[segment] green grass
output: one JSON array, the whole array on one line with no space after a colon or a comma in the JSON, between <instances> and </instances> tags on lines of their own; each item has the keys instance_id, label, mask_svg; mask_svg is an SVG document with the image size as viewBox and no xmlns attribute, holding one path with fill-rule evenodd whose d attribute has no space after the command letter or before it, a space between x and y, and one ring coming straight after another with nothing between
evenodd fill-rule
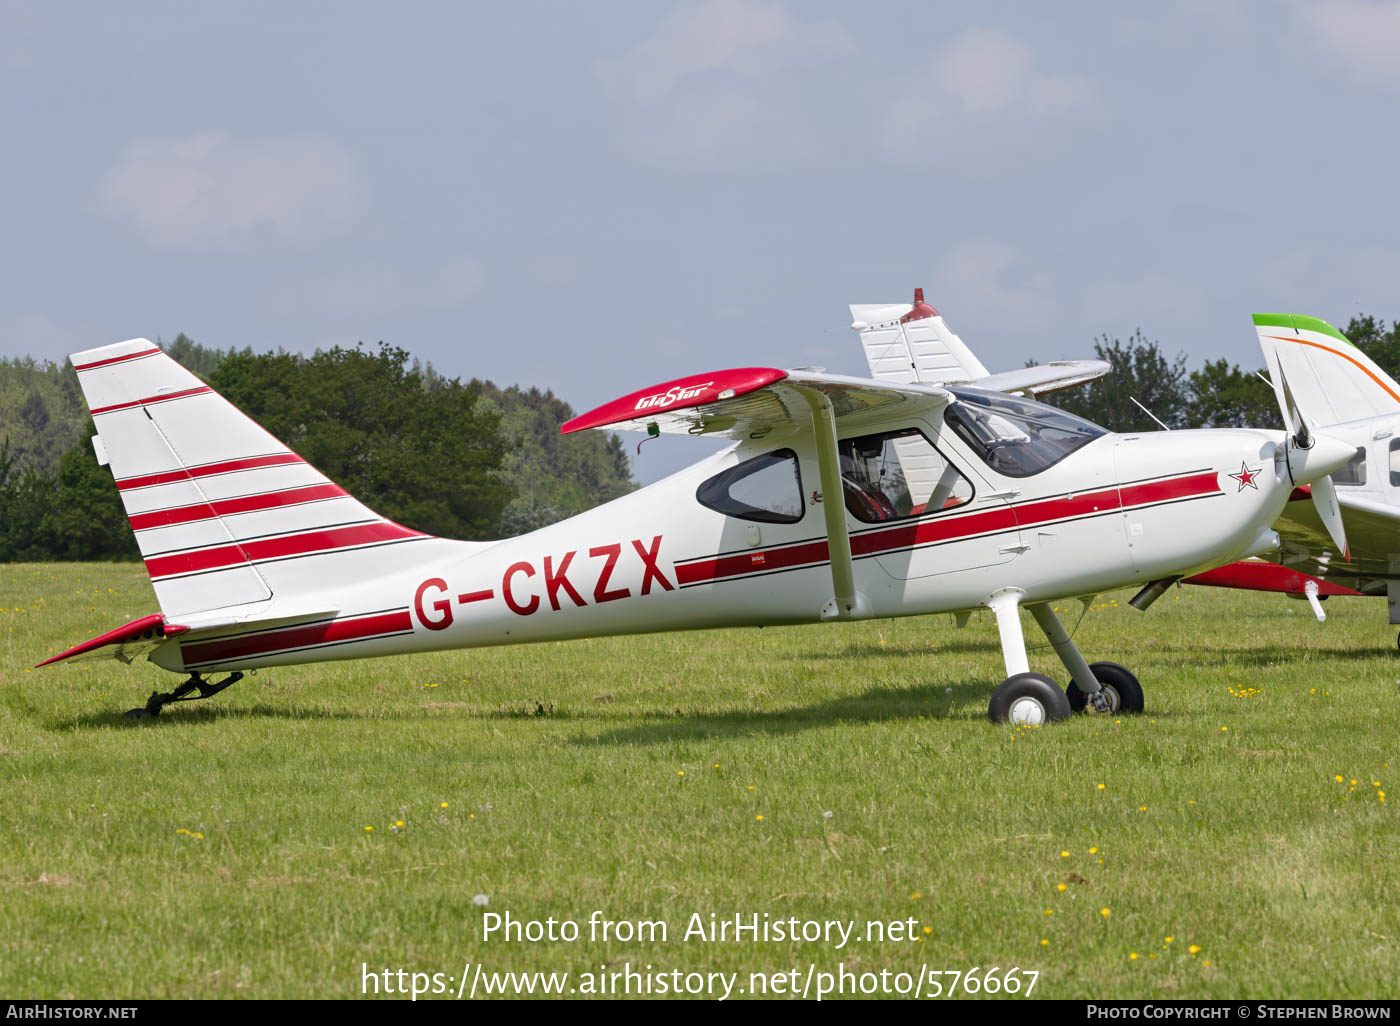
<instances>
[{"instance_id":1,"label":"green grass","mask_svg":"<svg viewBox=\"0 0 1400 1026\"><path fill-rule=\"evenodd\" d=\"M458 974L467 960L494 970L636 968L743 972L799 969L1038 968L1040 997L1393 996L1397 971L1400 789L1387 805L1372 784L1400 779L1399 655L1381 601L1334 599L1320 625L1301 602L1237 592L1176 588L1145 615L1110 597L1086 615L1076 637L1089 658L1122 661L1144 681L1149 711L1143 718L1085 718L1035 731L986 723L986 699L1004 674L989 617L959 632L948 617L593 640L261 671L210 702L170 708L155 724L125 723L119 714L178 679L142 661L26 669L49 653L157 608L138 566L12 565L0 569L0 623L5 633L0 738L0 992L14 997L357 997L362 966ZM692 911L811 919L918 920L925 939L911 943L685 943L679 937ZM668 921L667 943L503 943L481 939L484 912L584 921L595 908L612 919ZM1032 667L1066 680L1051 651L1032 651Z\"/></svg>"}]
</instances>

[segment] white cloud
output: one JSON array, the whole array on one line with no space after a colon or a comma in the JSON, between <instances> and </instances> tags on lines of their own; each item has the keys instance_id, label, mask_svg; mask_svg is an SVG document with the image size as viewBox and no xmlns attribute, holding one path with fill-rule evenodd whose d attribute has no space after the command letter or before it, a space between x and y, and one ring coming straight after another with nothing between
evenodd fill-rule
<instances>
[{"instance_id":1,"label":"white cloud","mask_svg":"<svg viewBox=\"0 0 1400 1026\"><path fill-rule=\"evenodd\" d=\"M1356 0L1333 0L1333 2L1302 4L1297 9L1304 27L1319 44L1355 69L1369 75L1400 81L1400 2L1378 3Z\"/></svg>"},{"instance_id":2,"label":"white cloud","mask_svg":"<svg viewBox=\"0 0 1400 1026\"><path fill-rule=\"evenodd\" d=\"M850 43L844 32L835 26L803 24L775 5L754 0L702 0L673 11L638 48L618 60L604 64L604 77L623 85L633 97L644 102L666 98L685 78L702 73L722 73L749 80L757 80L795 62L807 62L847 51Z\"/></svg>"},{"instance_id":3,"label":"white cloud","mask_svg":"<svg viewBox=\"0 0 1400 1026\"><path fill-rule=\"evenodd\" d=\"M816 146L830 145L823 126L823 111L803 89L839 68L855 49L850 37L836 25L801 21L776 4L753 0L699 0L669 14L643 42L621 56L598 63L598 74L619 102L617 122L623 147L643 163L668 167L723 166L783 166L810 156Z\"/></svg>"},{"instance_id":4,"label":"white cloud","mask_svg":"<svg viewBox=\"0 0 1400 1026\"><path fill-rule=\"evenodd\" d=\"M1090 81L1076 74L1052 74L1037 70L1031 50L1017 38L996 29L970 28L957 35L943 49L932 55L926 67L904 79L894 90L895 96L886 107L881 136L888 150L894 154L926 156L937 151L950 158L963 149L986 139L987 129L999 130L1008 120L1029 125L1087 104L1095 94Z\"/></svg>"},{"instance_id":5,"label":"white cloud","mask_svg":"<svg viewBox=\"0 0 1400 1026\"><path fill-rule=\"evenodd\" d=\"M867 164L873 157L901 161L951 158L966 161L973 149L995 149L1013 134L1005 125L1049 124L1052 117L1086 105L1095 92L1083 75L1045 71L1030 47L1006 31L970 28L939 44L933 40L912 71L908 62L889 59L878 46L861 45L840 26L801 18L804 8L756 0L699 0L668 14L648 37L624 54L599 63L599 75L615 96L620 143L639 163L673 169L768 171ZM1008 155L1025 152L1019 140Z\"/></svg>"},{"instance_id":6,"label":"white cloud","mask_svg":"<svg viewBox=\"0 0 1400 1026\"><path fill-rule=\"evenodd\" d=\"M219 249L267 238L300 243L313 242L346 228L362 210L362 188L348 155L337 145L318 138L236 139L221 133L211 132L176 138L148 138L133 140L99 186L102 209L156 246L175 249Z\"/></svg>"}]
</instances>

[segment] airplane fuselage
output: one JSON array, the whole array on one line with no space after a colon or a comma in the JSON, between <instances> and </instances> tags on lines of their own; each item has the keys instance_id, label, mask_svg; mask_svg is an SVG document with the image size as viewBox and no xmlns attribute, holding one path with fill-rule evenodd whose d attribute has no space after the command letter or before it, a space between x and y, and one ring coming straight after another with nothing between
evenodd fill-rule
<instances>
[{"instance_id":1,"label":"airplane fuselage","mask_svg":"<svg viewBox=\"0 0 1400 1026\"><path fill-rule=\"evenodd\" d=\"M682 629L812 623L829 616L833 589L822 504L842 497L822 495L811 432L747 440L675 475L580 515L523 536L488 544L427 539L386 549L382 572L352 580L326 580L338 612L300 622L201 633L198 639L171 638L152 654L167 670L228 670L368 656ZM956 504L871 523L846 512L856 588L876 618L976 609L998 590L1017 589L1028 604L1132 586L1271 549L1278 541L1267 529L1294 490L1276 432L1245 430L1104 434L1037 474L1016 477L999 473L942 422L911 418L905 423L878 422L870 430L916 430L963 477ZM802 507L785 509L782 522L757 522L726 515L696 501L699 488L748 460L775 452L791 453Z\"/></svg>"}]
</instances>

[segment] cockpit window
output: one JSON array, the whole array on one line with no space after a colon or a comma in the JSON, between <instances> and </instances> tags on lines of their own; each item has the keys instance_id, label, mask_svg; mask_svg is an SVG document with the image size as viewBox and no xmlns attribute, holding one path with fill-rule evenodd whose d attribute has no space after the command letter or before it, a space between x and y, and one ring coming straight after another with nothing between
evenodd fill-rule
<instances>
[{"instance_id":1,"label":"cockpit window","mask_svg":"<svg viewBox=\"0 0 1400 1026\"><path fill-rule=\"evenodd\" d=\"M805 510L798 460L793 449L781 449L744 461L708 479L697 488L696 498L701 504L723 514L740 519L769 523L795 523L801 520Z\"/></svg>"},{"instance_id":2,"label":"cockpit window","mask_svg":"<svg viewBox=\"0 0 1400 1026\"><path fill-rule=\"evenodd\" d=\"M948 405L944 419L988 466L1002 475L1017 478L1031 476L1045 470L1107 431L1091 422L1041 403L974 388L953 388L958 401Z\"/></svg>"},{"instance_id":3,"label":"cockpit window","mask_svg":"<svg viewBox=\"0 0 1400 1026\"><path fill-rule=\"evenodd\" d=\"M859 520L869 523L908 518L962 505L972 498L972 486L917 429L907 430L841 439L838 446L844 501L849 512Z\"/></svg>"}]
</instances>

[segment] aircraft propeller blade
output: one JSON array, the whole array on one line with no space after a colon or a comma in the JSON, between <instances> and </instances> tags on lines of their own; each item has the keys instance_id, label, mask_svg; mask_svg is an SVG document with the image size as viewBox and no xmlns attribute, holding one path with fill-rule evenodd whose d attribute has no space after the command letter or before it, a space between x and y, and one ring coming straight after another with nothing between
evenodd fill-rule
<instances>
[{"instance_id":1,"label":"aircraft propeller blade","mask_svg":"<svg viewBox=\"0 0 1400 1026\"><path fill-rule=\"evenodd\" d=\"M1275 393L1288 433L1285 446L1290 474L1296 485L1309 484L1314 508L1332 540L1350 563L1349 551L1340 506L1331 473L1351 459L1356 449L1338 439L1311 430L1300 410L1284 373L1281 363L1274 362L1270 369L1275 376Z\"/></svg>"},{"instance_id":2,"label":"aircraft propeller blade","mask_svg":"<svg viewBox=\"0 0 1400 1026\"><path fill-rule=\"evenodd\" d=\"M1292 441L1298 448L1307 449L1312 445L1312 436L1307 424L1300 411L1280 365L1278 371L1280 384L1279 397L1280 404Z\"/></svg>"},{"instance_id":3,"label":"aircraft propeller blade","mask_svg":"<svg viewBox=\"0 0 1400 1026\"><path fill-rule=\"evenodd\" d=\"M1316 480L1310 484L1311 499L1318 515L1333 541L1342 552L1346 562L1350 562L1349 550L1340 507L1331 475L1327 475Z\"/></svg>"}]
</instances>

